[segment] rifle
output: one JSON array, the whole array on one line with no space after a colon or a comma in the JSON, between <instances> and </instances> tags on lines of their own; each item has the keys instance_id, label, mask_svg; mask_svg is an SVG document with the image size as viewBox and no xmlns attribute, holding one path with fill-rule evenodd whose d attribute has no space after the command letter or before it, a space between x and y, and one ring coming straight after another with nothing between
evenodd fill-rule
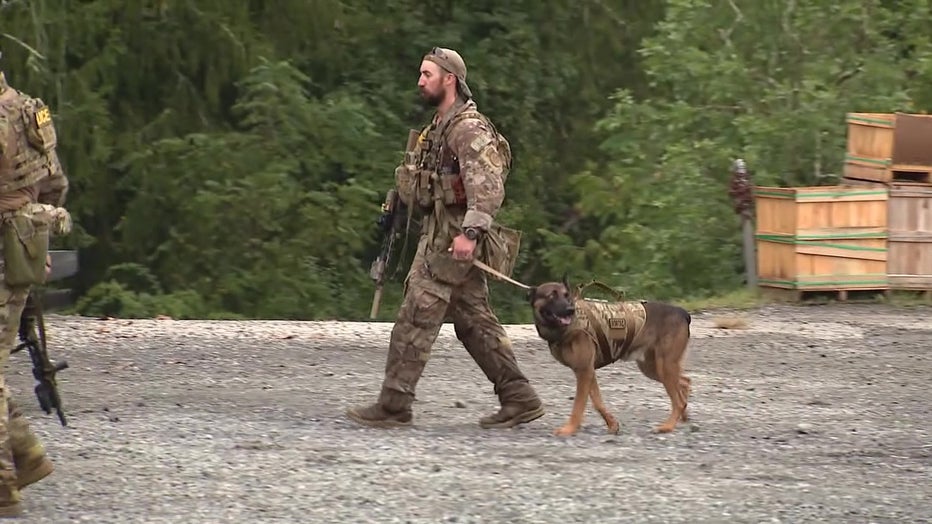
<instances>
[{"instance_id":1,"label":"rifle","mask_svg":"<svg viewBox=\"0 0 932 524\"><path fill-rule=\"evenodd\" d=\"M385 201L382 206L382 213L376 223L384 235L381 251L370 267L370 276L375 283L375 292L370 312L370 319L375 319L378 315L385 278L385 270L390 258L394 245L394 241L400 234L399 230L401 213L397 212L401 204L396 190L392 189L387 192Z\"/></svg>"},{"instance_id":2,"label":"rifle","mask_svg":"<svg viewBox=\"0 0 932 524\"><path fill-rule=\"evenodd\" d=\"M379 254L370 266L370 277L375 283L375 291L370 311L370 319L375 319L378 315L385 278L385 271L390 259L396 238L400 236L401 220L405 215L401 211L405 207L394 188L387 192L385 200L381 207L382 212L376 223L383 235L382 247ZM405 162L409 164L413 163L409 157L417 142L419 135L418 131L411 129L409 135L405 150Z\"/></svg>"},{"instance_id":3,"label":"rifle","mask_svg":"<svg viewBox=\"0 0 932 524\"><path fill-rule=\"evenodd\" d=\"M55 410L62 426L67 426L57 385L56 374L69 367L67 361L52 362L49 357L46 342L46 333L44 319L44 309L65 307L72 302L71 290L67 289L47 291L33 289L28 296L21 317L19 327L19 337L22 342L12 350L13 354L27 348L32 362L32 372L36 381L35 392L41 408L48 414ZM47 281L63 279L78 273L77 251L49 250L52 266Z\"/></svg>"}]
</instances>

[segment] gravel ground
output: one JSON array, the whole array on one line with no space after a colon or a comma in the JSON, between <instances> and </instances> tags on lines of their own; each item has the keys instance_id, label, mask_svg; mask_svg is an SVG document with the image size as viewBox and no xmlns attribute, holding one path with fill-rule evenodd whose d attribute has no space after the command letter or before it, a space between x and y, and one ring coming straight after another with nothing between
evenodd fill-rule
<instances>
[{"instance_id":1,"label":"gravel ground","mask_svg":"<svg viewBox=\"0 0 932 524\"><path fill-rule=\"evenodd\" d=\"M619 435L609 435L590 404L582 433L567 439L551 436L569 414L574 389L572 373L555 363L530 326L508 326L521 364L546 402L547 415L524 428L482 431L476 420L498 407L488 383L445 325L420 386L415 428L388 431L360 428L342 418L345 407L374 399L380 381L390 324L349 323L141 321L49 317L47 326L54 358L66 358L72 367L59 375L70 427L41 412L34 398L27 355L14 355L8 376L58 467L52 476L25 491L26 522L226 522L590 522L787 522L926 522L932 517L932 440L928 423L932 410L932 309L853 304L803 307L778 306L745 313L748 330L714 329L712 313L694 315L688 374L692 377L691 422L669 435L655 435L651 429L665 418L670 405L661 386L641 376L634 365L616 365L599 372L605 402L623 424Z\"/></svg>"}]
</instances>

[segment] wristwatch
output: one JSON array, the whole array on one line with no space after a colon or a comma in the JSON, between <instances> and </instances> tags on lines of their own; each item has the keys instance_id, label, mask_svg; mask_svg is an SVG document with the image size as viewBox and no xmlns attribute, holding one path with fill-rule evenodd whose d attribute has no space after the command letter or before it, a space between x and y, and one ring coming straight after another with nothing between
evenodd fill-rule
<instances>
[{"instance_id":1,"label":"wristwatch","mask_svg":"<svg viewBox=\"0 0 932 524\"><path fill-rule=\"evenodd\" d=\"M480 232L479 228L472 227L467 227L464 231L464 235L470 240L476 241L479 236Z\"/></svg>"}]
</instances>

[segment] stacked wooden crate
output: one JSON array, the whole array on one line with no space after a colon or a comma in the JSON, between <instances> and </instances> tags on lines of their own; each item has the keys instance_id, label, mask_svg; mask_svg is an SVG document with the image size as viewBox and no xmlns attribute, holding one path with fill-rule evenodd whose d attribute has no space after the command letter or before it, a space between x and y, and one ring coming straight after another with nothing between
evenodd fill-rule
<instances>
[{"instance_id":1,"label":"stacked wooden crate","mask_svg":"<svg viewBox=\"0 0 932 524\"><path fill-rule=\"evenodd\" d=\"M755 187L757 256L757 269L759 285L764 288L785 290L799 294L806 291L837 291L843 301L850 290L875 290L886 291L889 287L887 275L887 188L858 187L840 185L795 188Z\"/></svg>"},{"instance_id":2,"label":"stacked wooden crate","mask_svg":"<svg viewBox=\"0 0 932 524\"><path fill-rule=\"evenodd\" d=\"M932 290L932 116L897 113L850 113L848 117L847 149L842 184L847 187L886 189L889 196L887 204L888 251L887 270L890 289Z\"/></svg>"}]
</instances>

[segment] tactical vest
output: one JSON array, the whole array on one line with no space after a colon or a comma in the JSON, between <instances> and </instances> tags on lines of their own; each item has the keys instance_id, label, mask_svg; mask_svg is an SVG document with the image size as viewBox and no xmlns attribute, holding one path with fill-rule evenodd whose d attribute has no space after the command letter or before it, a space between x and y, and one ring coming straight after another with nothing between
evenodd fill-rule
<instances>
[{"instance_id":1,"label":"tactical vest","mask_svg":"<svg viewBox=\"0 0 932 524\"><path fill-rule=\"evenodd\" d=\"M611 302L597 299L581 298L575 301L576 314L572 323L566 328L542 331L538 328L540 335L547 341L552 355L563 365L561 349L565 349L565 341L583 332L593 343L597 349L595 363L596 370L617 361L631 360L637 356L631 351L633 342L642 329L646 320L646 310L642 301L625 301Z\"/></svg>"},{"instance_id":2,"label":"tactical vest","mask_svg":"<svg viewBox=\"0 0 932 524\"><path fill-rule=\"evenodd\" d=\"M455 205L464 206L468 203L457 156L449 152L446 144L451 132L459 122L469 118L479 119L489 128L493 136L492 141L503 160L502 179L506 180L512 165L512 154L509 142L486 116L474 109L475 106L469 103L437 129L432 125L424 128L418 139L418 147L416 152L415 171L417 173L416 198L422 208L434 207L435 202L448 206Z\"/></svg>"},{"instance_id":3,"label":"tactical vest","mask_svg":"<svg viewBox=\"0 0 932 524\"><path fill-rule=\"evenodd\" d=\"M35 184L60 168L56 153L57 137L49 107L40 99L27 96L8 86L0 94L0 140L2 144L0 160L0 193L5 193Z\"/></svg>"}]
</instances>

